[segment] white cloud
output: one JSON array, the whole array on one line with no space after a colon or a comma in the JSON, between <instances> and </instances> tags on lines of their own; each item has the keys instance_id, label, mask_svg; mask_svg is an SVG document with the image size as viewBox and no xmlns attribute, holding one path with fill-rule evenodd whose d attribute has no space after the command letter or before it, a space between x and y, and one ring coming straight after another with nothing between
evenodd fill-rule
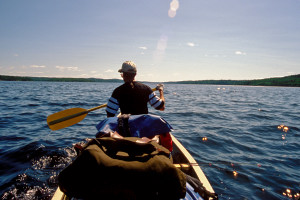
<instances>
[{"instance_id":1,"label":"white cloud","mask_svg":"<svg viewBox=\"0 0 300 200\"><path fill-rule=\"evenodd\" d=\"M237 51L234 53L237 55L246 55L246 53L245 52Z\"/></svg>"},{"instance_id":2,"label":"white cloud","mask_svg":"<svg viewBox=\"0 0 300 200\"><path fill-rule=\"evenodd\" d=\"M103 77L103 74L99 73L101 74L94 74L94 77Z\"/></svg>"},{"instance_id":3,"label":"white cloud","mask_svg":"<svg viewBox=\"0 0 300 200\"><path fill-rule=\"evenodd\" d=\"M109 73L115 72L113 70L109 69L104 72Z\"/></svg>"},{"instance_id":4,"label":"white cloud","mask_svg":"<svg viewBox=\"0 0 300 200\"><path fill-rule=\"evenodd\" d=\"M142 78L148 78L151 77L149 78L155 77L154 74L150 73L146 73L148 74L139 74L139 77Z\"/></svg>"},{"instance_id":5,"label":"white cloud","mask_svg":"<svg viewBox=\"0 0 300 200\"><path fill-rule=\"evenodd\" d=\"M147 47L143 46L142 47L138 47L143 50L147 50Z\"/></svg>"},{"instance_id":6,"label":"white cloud","mask_svg":"<svg viewBox=\"0 0 300 200\"><path fill-rule=\"evenodd\" d=\"M228 55L220 54L204 54L204 57L208 57L212 58L210 57L215 58L226 58L227 56Z\"/></svg>"},{"instance_id":7,"label":"white cloud","mask_svg":"<svg viewBox=\"0 0 300 200\"><path fill-rule=\"evenodd\" d=\"M56 66L56 68L60 71L80 71L78 67L72 67L60 66Z\"/></svg>"},{"instance_id":8,"label":"white cloud","mask_svg":"<svg viewBox=\"0 0 300 200\"><path fill-rule=\"evenodd\" d=\"M80 75L79 76L79 77L84 78L86 78L90 76L87 74L82 74Z\"/></svg>"},{"instance_id":9,"label":"white cloud","mask_svg":"<svg viewBox=\"0 0 300 200\"><path fill-rule=\"evenodd\" d=\"M41 65L32 65L29 67L34 68L45 68L47 66Z\"/></svg>"},{"instance_id":10,"label":"white cloud","mask_svg":"<svg viewBox=\"0 0 300 200\"><path fill-rule=\"evenodd\" d=\"M194 47L196 45L194 43L190 42L189 43L188 41L187 46Z\"/></svg>"}]
</instances>

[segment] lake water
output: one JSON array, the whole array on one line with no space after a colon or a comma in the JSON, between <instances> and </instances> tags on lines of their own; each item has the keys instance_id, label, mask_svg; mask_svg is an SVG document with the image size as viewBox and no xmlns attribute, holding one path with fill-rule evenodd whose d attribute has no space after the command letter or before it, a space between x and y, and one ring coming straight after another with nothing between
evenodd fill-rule
<instances>
[{"instance_id":1,"label":"lake water","mask_svg":"<svg viewBox=\"0 0 300 200\"><path fill-rule=\"evenodd\" d=\"M163 113L150 108L150 113L160 115L172 125L174 129L173 133L191 153L198 162L218 195L220 199L291 199L286 196L288 188L292 196L300 191L300 88L272 87L221 86L201 85L185 85L167 84L165 89L166 109ZM48 128L46 120L48 115L69 108L79 107L87 109L106 103L113 90L120 83L84 83L30 82L0 82L0 185L0 199L51 199L57 186L57 174L73 160L76 154L72 146L78 142L84 142L86 138L93 138L96 132L95 125L106 117L104 109L91 112L84 120L73 126L53 132ZM155 87L155 83L150 83L149 87Z\"/></svg>"}]
</instances>

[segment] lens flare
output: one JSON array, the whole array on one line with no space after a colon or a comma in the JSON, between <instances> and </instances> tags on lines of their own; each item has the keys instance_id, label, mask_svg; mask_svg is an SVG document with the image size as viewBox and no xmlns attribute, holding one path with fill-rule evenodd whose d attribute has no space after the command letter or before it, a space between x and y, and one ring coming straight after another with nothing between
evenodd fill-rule
<instances>
[{"instance_id":1,"label":"lens flare","mask_svg":"<svg viewBox=\"0 0 300 200\"><path fill-rule=\"evenodd\" d=\"M169 9L168 14L168 15L170 18L174 18L176 15L176 11Z\"/></svg>"},{"instance_id":2,"label":"lens flare","mask_svg":"<svg viewBox=\"0 0 300 200\"><path fill-rule=\"evenodd\" d=\"M175 10L176 11L179 7L179 1L177 0L172 0L172 2L170 4L170 8L171 10Z\"/></svg>"},{"instance_id":3,"label":"lens flare","mask_svg":"<svg viewBox=\"0 0 300 200\"><path fill-rule=\"evenodd\" d=\"M167 46L168 37L164 35L163 34L160 38L160 40L158 42L157 46L157 50L162 51L166 51L164 50L168 47Z\"/></svg>"},{"instance_id":4,"label":"lens flare","mask_svg":"<svg viewBox=\"0 0 300 200\"><path fill-rule=\"evenodd\" d=\"M170 2L170 7L168 11L168 15L170 18L174 18L176 15L177 11L179 7L179 1L177 0L172 0L171 4Z\"/></svg>"}]
</instances>

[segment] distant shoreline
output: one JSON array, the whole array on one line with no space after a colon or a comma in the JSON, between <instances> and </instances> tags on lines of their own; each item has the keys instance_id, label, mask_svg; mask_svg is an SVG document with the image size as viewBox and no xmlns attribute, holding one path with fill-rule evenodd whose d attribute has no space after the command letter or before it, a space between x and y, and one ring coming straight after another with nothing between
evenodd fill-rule
<instances>
[{"instance_id":1,"label":"distant shoreline","mask_svg":"<svg viewBox=\"0 0 300 200\"><path fill-rule=\"evenodd\" d=\"M194 84L217 85L231 85L254 86L275 86L296 87L300 87L300 74L296 75L294 75L276 78L255 79L253 80L206 80L184 81L173 81L165 82L163 83L182 84ZM18 76L14 76L0 75L0 81L39 81L62 82L123 82L123 80L119 79L110 79L90 78L66 78L44 77L34 77Z\"/></svg>"}]
</instances>

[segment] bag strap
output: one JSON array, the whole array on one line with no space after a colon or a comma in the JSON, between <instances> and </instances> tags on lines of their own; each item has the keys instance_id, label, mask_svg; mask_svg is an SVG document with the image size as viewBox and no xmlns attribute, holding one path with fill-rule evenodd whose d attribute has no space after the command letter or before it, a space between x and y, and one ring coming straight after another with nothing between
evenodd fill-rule
<instances>
[{"instance_id":1,"label":"bag strap","mask_svg":"<svg viewBox=\"0 0 300 200\"><path fill-rule=\"evenodd\" d=\"M153 141L152 141L148 143L139 143L135 142L140 138L130 137L132 138L125 138L121 139L119 138L103 137L105 138L100 138L92 139L92 141L88 143L91 144L96 144L100 147L102 151L106 152L106 154L111 155L115 155L119 152L125 152L130 156L134 157L139 156L141 156L145 154L152 157L156 155L164 155L169 158L170 154L169 150L159 145Z\"/></svg>"},{"instance_id":2,"label":"bag strap","mask_svg":"<svg viewBox=\"0 0 300 200\"><path fill-rule=\"evenodd\" d=\"M119 116L118 117L118 130L119 134L125 137L129 137L131 136L129 124L129 120L130 114L123 114Z\"/></svg>"}]
</instances>

